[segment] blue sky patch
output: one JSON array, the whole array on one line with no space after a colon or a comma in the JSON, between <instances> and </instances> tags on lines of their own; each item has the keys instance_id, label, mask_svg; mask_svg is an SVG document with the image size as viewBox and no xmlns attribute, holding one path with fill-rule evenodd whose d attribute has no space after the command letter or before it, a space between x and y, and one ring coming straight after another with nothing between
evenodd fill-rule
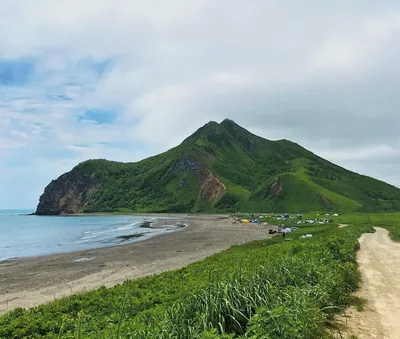
<instances>
[{"instance_id":1,"label":"blue sky patch","mask_svg":"<svg viewBox=\"0 0 400 339\"><path fill-rule=\"evenodd\" d=\"M114 111L102 109L92 109L87 111L82 115L78 117L78 122L93 122L99 124L111 124L115 121L117 117L117 113Z\"/></svg>"},{"instance_id":2,"label":"blue sky patch","mask_svg":"<svg viewBox=\"0 0 400 339\"><path fill-rule=\"evenodd\" d=\"M22 86L28 84L32 79L35 74L35 63L33 59L6 59L4 60L0 60L0 86Z\"/></svg>"}]
</instances>

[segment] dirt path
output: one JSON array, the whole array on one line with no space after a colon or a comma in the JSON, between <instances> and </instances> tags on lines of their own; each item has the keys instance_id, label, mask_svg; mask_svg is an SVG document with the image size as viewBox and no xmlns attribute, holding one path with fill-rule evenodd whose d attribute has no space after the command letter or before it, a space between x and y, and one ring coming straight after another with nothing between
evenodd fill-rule
<instances>
[{"instance_id":1,"label":"dirt path","mask_svg":"<svg viewBox=\"0 0 400 339\"><path fill-rule=\"evenodd\" d=\"M364 312L358 312L354 309L350 309L347 313L347 324L358 339L369 338L396 339L400 338L400 244L394 242L390 240L387 230L382 228L376 228L376 233L363 234L360 239L361 248L357 256L357 260L359 264L362 277L362 281L361 288L357 295L367 300Z\"/></svg>"}]
</instances>

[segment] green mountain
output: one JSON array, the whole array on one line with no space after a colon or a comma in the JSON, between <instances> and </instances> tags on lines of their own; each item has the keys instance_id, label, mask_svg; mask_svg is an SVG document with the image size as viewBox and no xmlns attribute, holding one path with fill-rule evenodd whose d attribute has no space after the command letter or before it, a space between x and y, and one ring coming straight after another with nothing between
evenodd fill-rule
<instances>
[{"instance_id":1,"label":"green mountain","mask_svg":"<svg viewBox=\"0 0 400 339\"><path fill-rule=\"evenodd\" d=\"M104 160L91 160L81 163L49 184L40 198L36 214L43 215L70 214L84 212L214 212L221 211L296 212L319 211L366 211L400 210L400 190L384 182L346 170L319 157L295 143L286 140L270 141L254 135L227 118L222 123L210 122L202 127L176 147L162 154L134 163L122 163Z\"/></svg>"}]
</instances>

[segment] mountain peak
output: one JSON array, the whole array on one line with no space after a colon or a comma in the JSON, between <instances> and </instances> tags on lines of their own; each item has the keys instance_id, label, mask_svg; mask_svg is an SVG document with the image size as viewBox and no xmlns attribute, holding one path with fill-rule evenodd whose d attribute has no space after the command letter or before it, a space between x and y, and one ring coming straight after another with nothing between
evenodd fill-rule
<instances>
[{"instance_id":1,"label":"mountain peak","mask_svg":"<svg viewBox=\"0 0 400 339\"><path fill-rule=\"evenodd\" d=\"M232 119L226 118L220 123L220 125L229 124L233 124L237 125Z\"/></svg>"},{"instance_id":2,"label":"mountain peak","mask_svg":"<svg viewBox=\"0 0 400 339\"><path fill-rule=\"evenodd\" d=\"M222 127L224 127L229 130L236 129L243 129L243 127L242 127L232 120L227 118L228 119L224 119L219 125Z\"/></svg>"},{"instance_id":3,"label":"mountain peak","mask_svg":"<svg viewBox=\"0 0 400 339\"><path fill-rule=\"evenodd\" d=\"M243 131L241 132L247 131L230 119L224 119L220 124L214 121L210 121L201 127L192 135L185 140L191 140L198 137L202 136L219 135L223 134L227 135L236 136L238 131Z\"/></svg>"},{"instance_id":4,"label":"mountain peak","mask_svg":"<svg viewBox=\"0 0 400 339\"><path fill-rule=\"evenodd\" d=\"M210 121L198 129L195 133L196 134L202 134L207 133L205 134L212 132L218 131L220 128L220 124L214 121Z\"/></svg>"},{"instance_id":5,"label":"mountain peak","mask_svg":"<svg viewBox=\"0 0 400 339\"><path fill-rule=\"evenodd\" d=\"M246 129L239 125L234 121L231 119L225 119L220 123L220 127L221 127L233 137L242 139L245 138L255 138L253 137L259 138L250 132Z\"/></svg>"},{"instance_id":6,"label":"mountain peak","mask_svg":"<svg viewBox=\"0 0 400 339\"><path fill-rule=\"evenodd\" d=\"M219 125L216 121L210 121L203 126L203 127L207 127L205 126L210 127L211 127Z\"/></svg>"},{"instance_id":7,"label":"mountain peak","mask_svg":"<svg viewBox=\"0 0 400 339\"><path fill-rule=\"evenodd\" d=\"M207 137L214 136L218 135L222 141L222 138L231 139L241 140L241 141L249 139L259 138L247 130L236 123L231 119L226 118L220 123L213 121L207 123L201 127L193 134L183 141L184 143L191 142L191 143L195 140L200 137Z\"/></svg>"},{"instance_id":8,"label":"mountain peak","mask_svg":"<svg viewBox=\"0 0 400 339\"><path fill-rule=\"evenodd\" d=\"M208 129L215 130L219 130L221 126L222 127L237 127L241 128L241 126L240 126L231 119L227 118L220 123L215 122L217 121L210 121L202 126L197 130L206 130L204 129L210 130Z\"/></svg>"},{"instance_id":9,"label":"mountain peak","mask_svg":"<svg viewBox=\"0 0 400 339\"><path fill-rule=\"evenodd\" d=\"M145 213L150 212L180 212L201 211L205 212L246 210L263 212L296 211L365 211L400 210L400 190L392 186L368 177L355 174L318 157L295 143L287 141L271 141L255 135L238 125L230 119L226 119L219 123L211 120L174 149L136 163L121 163L99 160L83 163L50 183L41 197L36 214L58 214L66 213L132 211Z\"/></svg>"}]
</instances>

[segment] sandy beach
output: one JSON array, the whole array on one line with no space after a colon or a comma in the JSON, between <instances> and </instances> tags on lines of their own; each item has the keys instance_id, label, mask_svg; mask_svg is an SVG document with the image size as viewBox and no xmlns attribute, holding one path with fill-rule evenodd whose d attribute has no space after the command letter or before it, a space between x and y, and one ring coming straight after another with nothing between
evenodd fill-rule
<instances>
[{"instance_id":1,"label":"sandy beach","mask_svg":"<svg viewBox=\"0 0 400 339\"><path fill-rule=\"evenodd\" d=\"M11 260L0 262L0 314L17 307L28 308L52 301L59 298L83 291L105 286L110 287L125 281L183 267L235 245L270 237L268 233L269 227L255 224L246 224L234 223L233 219L225 217L209 215L193 216L167 215L178 218L180 222L188 225L171 232L167 232L145 240L129 244L77 252ZM154 227L162 227L162 221L160 221Z\"/></svg>"}]
</instances>

